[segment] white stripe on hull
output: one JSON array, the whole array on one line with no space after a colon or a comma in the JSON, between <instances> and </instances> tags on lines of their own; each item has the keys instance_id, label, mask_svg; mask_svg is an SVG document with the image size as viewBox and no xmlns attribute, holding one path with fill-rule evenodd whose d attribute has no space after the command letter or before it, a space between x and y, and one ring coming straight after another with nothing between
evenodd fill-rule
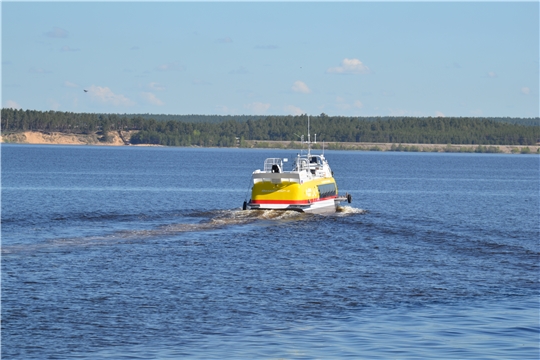
<instances>
[{"instance_id":1,"label":"white stripe on hull","mask_svg":"<svg viewBox=\"0 0 540 360\"><path fill-rule=\"evenodd\" d=\"M285 204L261 204L260 206L248 204L252 210L289 210L300 211L308 213L322 214L327 213L332 213L336 212L336 203L333 198L327 200L319 201L309 204L303 205L291 204L293 205Z\"/></svg>"}]
</instances>

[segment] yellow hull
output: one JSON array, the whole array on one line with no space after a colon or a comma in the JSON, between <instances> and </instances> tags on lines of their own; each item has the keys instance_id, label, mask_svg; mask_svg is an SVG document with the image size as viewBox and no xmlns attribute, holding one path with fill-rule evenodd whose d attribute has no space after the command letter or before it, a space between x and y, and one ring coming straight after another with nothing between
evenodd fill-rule
<instances>
[{"instance_id":1,"label":"yellow hull","mask_svg":"<svg viewBox=\"0 0 540 360\"><path fill-rule=\"evenodd\" d=\"M337 197L338 190L335 180L331 177L327 178L320 178L307 181L302 184L296 181L287 181L287 179L283 179L268 181L262 181L256 182L253 186L250 205L258 205L262 208L265 208L265 205L305 205L327 200L332 200Z\"/></svg>"}]
</instances>

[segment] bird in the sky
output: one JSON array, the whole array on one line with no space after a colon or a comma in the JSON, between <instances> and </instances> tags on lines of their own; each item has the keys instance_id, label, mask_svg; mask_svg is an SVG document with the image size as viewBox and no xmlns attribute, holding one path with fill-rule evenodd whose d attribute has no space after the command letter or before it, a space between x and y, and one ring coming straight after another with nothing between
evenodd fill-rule
<instances>
[{"instance_id":1,"label":"bird in the sky","mask_svg":"<svg viewBox=\"0 0 540 360\"><path fill-rule=\"evenodd\" d=\"M88 90L84 89L84 92L88 92Z\"/></svg>"}]
</instances>

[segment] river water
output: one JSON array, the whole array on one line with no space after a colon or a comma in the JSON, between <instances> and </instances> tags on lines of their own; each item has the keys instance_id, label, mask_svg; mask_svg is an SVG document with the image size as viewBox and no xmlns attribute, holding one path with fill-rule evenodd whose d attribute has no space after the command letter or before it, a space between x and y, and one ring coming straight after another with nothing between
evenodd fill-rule
<instances>
[{"instance_id":1,"label":"river water","mask_svg":"<svg viewBox=\"0 0 540 360\"><path fill-rule=\"evenodd\" d=\"M265 157L295 157L296 151L280 150L12 145L1 144L2 187L2 359L143 359L210 358L255 359L430 358L539 359L539 156L529 155L363 152L326 151L341 194L349 191L354 200L329 217L290 212L242 212L252 170L262 168Z\"/></svg>"}]
</instances>

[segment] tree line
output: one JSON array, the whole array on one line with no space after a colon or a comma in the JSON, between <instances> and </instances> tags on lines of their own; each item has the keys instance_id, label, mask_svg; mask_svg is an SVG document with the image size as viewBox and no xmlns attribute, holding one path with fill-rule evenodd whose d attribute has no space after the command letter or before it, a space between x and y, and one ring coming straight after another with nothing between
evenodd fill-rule
<instances>
[{"instance_id":1,"label":"tree line","mask_svg":"<svg viewBox=\"0 0 540 360\"><path fill-rule=\"evenodd\" d=\"M4 133L27 131L77 133L88 134L102 131L105 137L109 131L139 130L131 136L130 142L136 144L156 144L174 146L235 146L245 140L266 140L299 141L302 135L307 135L307 115L293 116L264 116L174 115L169 118L165 115L156 115L157 119L148 114L101 114L8 109L4 107L1 114L1 128ZM330 116L323 114L310 117L312 141L317 133L317 141L335 142L413 143L422 144L470 144L493 145L535 145L540 139L540 118L479 118L457 117L355 117Z\"/></svg>"}]
</instances>

